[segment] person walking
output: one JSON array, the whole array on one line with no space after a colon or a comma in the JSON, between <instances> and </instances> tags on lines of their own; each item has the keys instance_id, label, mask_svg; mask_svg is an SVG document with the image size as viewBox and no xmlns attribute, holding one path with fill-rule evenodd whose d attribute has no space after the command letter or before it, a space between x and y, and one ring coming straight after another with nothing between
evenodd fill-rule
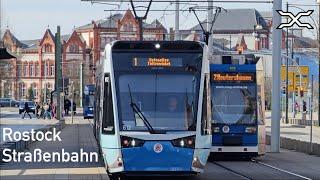
<instances>
[{"instance_id":1,"label":"person walking","mask_svg":"<svg viewBox=\"0 0 320 180\"><path fill-rule=\"evenodd\" d=\"M307 105L306 101L303 101L303 113L307 113Z\"/></svg>"},{"instance_id":2,"label":"person walking","mask_svg":"<svg viewBox=\"0 0 320 180\"><path fill-rule=\"evenodd\" d=\"M39 113L40 108L40 104L37 102L35 102L35 114L38 119L40 118Z\"/></svg>"},{"instance_id":3,"label":"person walking","mask_svg":"<svg viewBox=\"0 0 320 180\"><path fill-rule=\"evenodd\" d=\"M51 116L52 118L56 118L56 105L53 103L51 103Z\"/></svg>"},{"instance_id":4,"label":"person walking","mask_svg":"<svg viewBox=\"0 0 320 180\"><path fill-rule=\"evenodd\" d=\"M76 103L74 101L72 105L73 111L73 115L77 114L76 113ZM71 102L70 105L71 107Z\"/></svg>"},{"instance_id":5,"label":"person walking","mask_svg":"<svg viewBox=\"0 0 320 180\"><path fill-rule=\"evenodd\" d=\"M68 115L69 114L70 106L71 103L69 99L66 99L64 103L65 116L66 115Z\"/></svg>"},{"instance_id":6,"label":"person walking","mask_svg":"<svg viewBox=\"0 0 320 180\"><path fill-rule=\"evenodd\" d=\"M30 118L31 119L32 119L31 115L29 113L30 110L27 102L25 102L24 105L24 113L22 119L24 119L24 118L27 113Z\"/></svg>"},{"instance_id":7,"label":"person walking","mask_svg":"<svg viewBox=\"0 0 320 180\"><path fill-rule=\"evenodd\" d=\"M295 112L300 112L299 104L296 102L295 103Z\"/></svg>"},{"instance_id":8,"label":"person walking","mask_svg":"<svg viewBox=\"0 0 320 180\"><path fill-rule=\"evenodd\" d=\"M49 118L47 119L51 119L50 108L49 104L47 102L44 106L44 119Z\"/></svg>"}]
</instances>

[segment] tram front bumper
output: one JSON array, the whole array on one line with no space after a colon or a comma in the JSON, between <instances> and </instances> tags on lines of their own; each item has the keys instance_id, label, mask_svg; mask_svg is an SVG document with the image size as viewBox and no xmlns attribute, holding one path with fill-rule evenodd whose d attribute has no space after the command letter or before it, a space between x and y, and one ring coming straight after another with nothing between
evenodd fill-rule
<instances>
[{"instance_id":1,"label":"tram front bumper","mask_svg":"<svg viewBox=\"0 0 320 180\"><path fill-rule=\"evenodd\" d=\"M192 166L193 166L195 160L194 155L194 149L188 148L182 148L173 146L170 141L146 141L142 147L124 148L123 147L122 152L124 167L124 171L129 173L136 172L149 172L152 174L156 173L157 174L165 174L174 172L178 174L190 174L193 170Z\"/></svg>"},{"instance_id":2,"label":"tram front bumper","mask_svg":"<svg viewBox=\"0 0 320 180\"><path fill-rule=\"evenodd\" d=\"M254 153L258 152L258 146L212 146L211 151L212 152L244 152L242 153L250 152L254 152Z\"/></svg>"}]
</instances>

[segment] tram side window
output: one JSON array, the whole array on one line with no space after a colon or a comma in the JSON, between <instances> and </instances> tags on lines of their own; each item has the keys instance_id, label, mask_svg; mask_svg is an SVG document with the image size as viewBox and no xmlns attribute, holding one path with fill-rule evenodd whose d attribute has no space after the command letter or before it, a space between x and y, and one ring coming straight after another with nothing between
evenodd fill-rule
<instances>
[{"instance_id":1,"label":"tram side window","mask_svg":"<svg viewBox=\"0 0 320 180\"><path fill-rule=\"evenodd\" d=\"M100 125L100 103L101 91L100 80L98 77L96 80L97 87L96 85L96 92L95 99L96 97L95 102L96 102L94 110L95 124L96 130L98 130L98 128Z\"/></svg>"},{"instance_id":2,"label":"tram side window","mask_svg":"<svg viewBox=\"0 0 320 180\"><path fill-rule=\"evenodd\" d=\"M103 121L102 126L104 135L105 134L115 134L114 119L113 110L112 93L111 86L110 75L108 74L105 75L104 84L104 95L103 100L104 98L103 107Z\"/></svg>"},{"instance_id":3,"label":"tram side window","mask_svg":"<svg viewBox=\"0 0 320 180\"><path fill-rule=\"evenodd\" d=\"M201 128L201 134L203 135L207 135L211 134L211 102L209 99L211 93L210 92L209 80L209 76L207 73L205 76L204 87L203 98L202 107L202 111Z\"/></svg>"}]
</instances>

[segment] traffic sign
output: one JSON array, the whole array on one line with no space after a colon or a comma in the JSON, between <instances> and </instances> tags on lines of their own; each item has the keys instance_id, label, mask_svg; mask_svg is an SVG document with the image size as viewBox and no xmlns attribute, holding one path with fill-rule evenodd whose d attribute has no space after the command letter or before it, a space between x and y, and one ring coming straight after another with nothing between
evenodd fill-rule
<instances>
[{"instance_id":1,"label":"traffic sign","mask_svg":"<svg viewBox=\"0 0 320 180\"><path fill-rule=\"evenodd\" d=\"M309 78L309 67L307 66L289 66L288 69L288 92L292 92L295 91L296 88L301 89L300 86L300 75L299 71L300 71L302 76L301 79L302 88L305 92L306 91L308 90ZM285 87L286 83L286 66L282 66L281 69L281 83L282 87ZM298 69L299 67L299 70Z\"/></svg>"}]
</instances>

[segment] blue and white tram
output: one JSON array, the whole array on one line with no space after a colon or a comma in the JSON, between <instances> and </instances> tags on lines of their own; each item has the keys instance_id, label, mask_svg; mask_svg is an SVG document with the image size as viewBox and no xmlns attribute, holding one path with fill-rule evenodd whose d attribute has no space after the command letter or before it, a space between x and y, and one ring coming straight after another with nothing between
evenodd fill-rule
<instances>
[{"instance_id":1,"label":"blue and white tram","mask_svg":"<svg viewBox=\"0 0 320 180\"><path fill-rule=\"evenodd\" d=\"M117 41L106 46L105 55L102 65L102 70L98 70L97 80L95 118L95 135L102 151L106 169L111 179L133 174L168 175L189 175L203 172L210 151L212 138L211 133L211 113L209 63L204 52L206 47L196 42L182 41L165 41L161 42L143 41Z\"/></svg>"},{"instance_id":2,"label":"blue and white tram","mask_svg":"<svg viewBox=\"0 0 320 180\"><path fill-rule=\"evenodd\" d=\"M264 112L265 108L264 97L264 77L262 61L252 55L232 55L230 56L224 56L220 57L220 64L210 64L211 80L212 115L212 120L213 142L211 150L213 157L236 157L248 159L265 153L265 133Z\"/></svg>"}]
</instances>

